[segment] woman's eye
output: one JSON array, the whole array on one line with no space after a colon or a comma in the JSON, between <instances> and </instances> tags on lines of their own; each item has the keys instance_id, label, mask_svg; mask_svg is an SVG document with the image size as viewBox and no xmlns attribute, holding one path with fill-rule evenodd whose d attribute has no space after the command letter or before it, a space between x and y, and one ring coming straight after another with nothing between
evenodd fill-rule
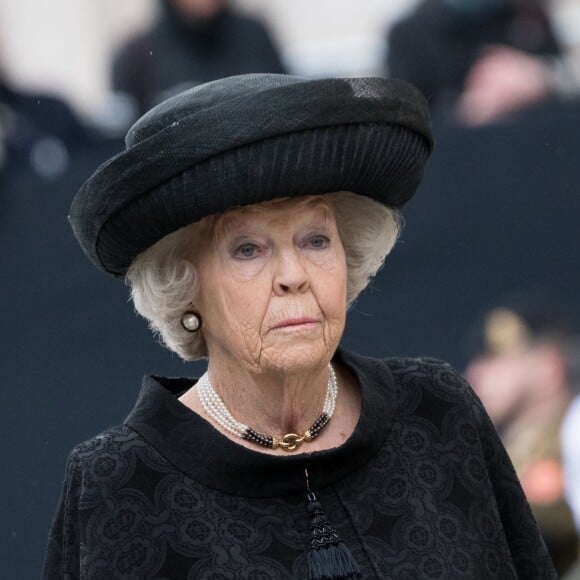
<instances>
[{"instance_id":1,"label":"woman's eye","mask_svg":"<svg viewBox=\"0 0 580 580\"><path fill-rule=\"evenodd\" d=\"M316 235L311 237L308 241L309 246L315 249L322 249L328 247L330 241L328 237L323 235Z\"/></svg>"},{"instance_id":2,"label":"woman's eye","mask_svg":"<svg viewBox=\"0 0 580 580\"><path fill-rule=\"evenodd\" d=\"M258 254L259 250L258 246L254 244L250 243L245 243L238 247L234 252L234 256L240 258L245 259L249 259L254 257Z\"/></svg>"}]
</instances>

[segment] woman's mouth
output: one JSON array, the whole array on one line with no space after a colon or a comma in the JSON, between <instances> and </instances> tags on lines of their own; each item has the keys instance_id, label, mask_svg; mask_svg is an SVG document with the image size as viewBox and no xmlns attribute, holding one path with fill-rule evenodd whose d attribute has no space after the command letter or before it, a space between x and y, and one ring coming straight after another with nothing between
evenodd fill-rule
<instances>
[{"instance_id":1,"label":"woman's mouth","mask_svg":"<svg viewBox=\"0 0 580 580\"><path fill-rule=\"evenodd\" d=\"M296 327L301 327L316 324L318 323L318 320L308 317L299 317L285 320L275 325L273 329L290 329Z\"/></svg>"}]
</instances>

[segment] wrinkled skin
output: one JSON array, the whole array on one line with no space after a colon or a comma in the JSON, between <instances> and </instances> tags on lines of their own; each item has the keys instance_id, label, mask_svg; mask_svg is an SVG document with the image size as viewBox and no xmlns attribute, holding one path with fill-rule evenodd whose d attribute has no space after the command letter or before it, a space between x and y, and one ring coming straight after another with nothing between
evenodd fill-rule
<instances>
[{"instance_id":1,"label":"wrinkled skin","mask_svg":"<svg viewBox=\"0 0 580 580\"><path fill-rule=\"evenodd\" d=\"M304 197L299 199L278 201L232 210L214 221L203 246L192 258L200 276L200 288L193 305L203 319L203 332L208 351L210 377L230 410L253 425L265 429L307 428L320 412L326 391L327 367L338 345L344 329L346 315L347 271L345 255L331 207L321 197Z\"/></svg>"},{"instance_id":2,"label":"wrinkled skin","mask_svg":"<svg viewBox=\"0 0 580 580\"><path fill-rule=\"evenodd\" d=\"M332 211L327 205L317 200L308 199L267 204L229 212L215 225L214 240L204 247L195 261L200 275L200 290L194 305L203 318L204 337L207 343L210 362L225 358L242 366L255 375L272 371L288 373L325 366L336 349L344 328L346 312L346 261ZM285 321L305 317L316 322L288 327L276 328Z\"/></svg>"}]
</instances>

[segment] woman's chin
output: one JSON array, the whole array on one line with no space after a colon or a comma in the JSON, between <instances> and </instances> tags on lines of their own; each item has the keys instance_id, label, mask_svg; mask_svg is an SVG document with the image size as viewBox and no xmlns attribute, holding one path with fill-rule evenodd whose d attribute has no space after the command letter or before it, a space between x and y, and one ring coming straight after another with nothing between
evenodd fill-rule
<instances>
[{"instance_id":1,"label":"woman's chin","mask_svg":"<svg viewBox=\"0 0 580 580\"><path fill-rule=\"evenodd\" d=\"M304 337L296 336L293 341L288 340L285 344L281 344L276 348L271 350L267 355L262 357L262 364L273 370L277 370L292 374L307 371L311 371L323 367L328 364L333 353L329 351L326 344L321 339L315 340L306 340Z\"/></svg>"}]
</instances>

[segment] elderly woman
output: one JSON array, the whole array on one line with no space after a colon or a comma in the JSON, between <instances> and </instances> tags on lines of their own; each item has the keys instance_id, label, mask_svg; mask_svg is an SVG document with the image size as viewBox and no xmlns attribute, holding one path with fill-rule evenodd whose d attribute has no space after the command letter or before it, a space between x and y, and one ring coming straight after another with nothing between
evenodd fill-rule
<instances>
[{"instance_id":1,"label":"elderly woman","mask_svg":"<svg viewBox=\"0 0 580 580\"><path fill-rule=\"evenodd\" d=\"M368 359L339 347L348 308L380 267L396 240L400 223L396 209L414 194L432 145L424 99L410 85L387 79L343 79L309 80L280 75L251 75L218 80L174 97L146 114L128 133L126 150L101 167L75 197L70 216L77 238L92 261L104 271L127 278L136 308L169 347L186 360L208 358L207 372L199 379L145 378L139 400L125 422L76 447L69 456L62 500L50 535L45 578L119 579L462 578L556 578L514 472L481 404L458 374L444 363L429 359Z\"/></svg>"}]
</instances>

